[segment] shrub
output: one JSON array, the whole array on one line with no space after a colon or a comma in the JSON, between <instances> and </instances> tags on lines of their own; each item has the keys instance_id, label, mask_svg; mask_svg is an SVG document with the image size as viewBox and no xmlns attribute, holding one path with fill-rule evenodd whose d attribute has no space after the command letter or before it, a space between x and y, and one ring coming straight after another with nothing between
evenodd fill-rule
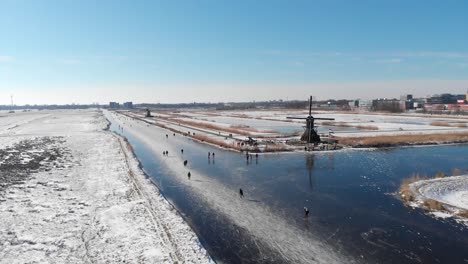
<instances>
[{"instance_id":1,"label":"shrub","mask_svg":"<svg viewBox=\"0 0 468 264\"><path fill-rule=\"evenodd\" d=\"M283 144L267 144L264 149L264 152L271 152L286 151L290 151L291 149L287 146Z\"/></svg>"},{"instance_id":2,"label":"shrub","mask_svg":"<svg viewBox=\"0 0 468 264\"><path fill-rule=\"evenodd\" d=\"M343 122L335 122L325 121L321 123L321 125L326 126L346 127L353 127L364 130L378 130L378 128L377 126L367 125L355 125Z\"/></svg>"},{"instance_id":3,"label":"shrub","mask_svg":"<svg viewBox=\"0 0 468 264\"><path fill-rule=\"evenodd\" d=\"M459 212L458 211L457 216L465 218L468 218L468 210L463 210Z\"/></svg>"},{"instance_id":4,"label":"shrub","mask_svg":"<svg viewBox=\"0 0 468 264\"><path fill-rule=\"evenodd\" d=\"M443 204L435 200L431 199L427 199L424 201L424 205L427 209L435 211L440 211L445 210Z\"/></svg>"},{"instance_id":5,"label":"shrub","mask_svg":"<svg viewBox=\"0 0 468 264\"><path fill-rule=\"evenodd\" d=\"M433 126L450 126L450 124L446 122L434 121L436 122L431 122L430 125Z\"/></svg>"},{"instance_id":6,"label":"shrub","mask_svg":"<svg viewBox=\"0 0 468 264\"><path fill-rule=\"evenodd\" d=\"M455 167L452 171L452 176L455 176L462 175L462 171L460 169L456 168Z\"/></svg>"},{"instance_id":7,"label":"shrub","mask_svg":"<svg viewBox=\"0 0 468 264\"><path fill-rule=\"evenodd\" d=\"M423 177L418 174L412 174L410 177L403 180L400 186L399 191L400 194L402 199L408 202L409 201L413 201L414 199L414 194L410 187L410 184L421 180L428 179L425 177Z\"/></svg>"},{"instance_id":8,"label":"shrub","mask_svg":"<svg viewBox=\"0 0 468 264\"><path fill-rule=\"evenodd\" d=\"M454 123L450 123L446 122L434 121L436 122L431 122L430 125L435 126L444 126L451 127L466 128L467 126L467 124L463 122L460 122L458 121Z\"/></svg>"}]
</instances>

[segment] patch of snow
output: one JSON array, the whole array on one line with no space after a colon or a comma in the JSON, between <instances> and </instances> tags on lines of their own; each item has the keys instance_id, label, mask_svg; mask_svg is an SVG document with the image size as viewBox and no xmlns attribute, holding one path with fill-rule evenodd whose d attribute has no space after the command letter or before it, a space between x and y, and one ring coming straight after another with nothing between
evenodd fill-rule
<instances>
[{"instance_id":1,"label":"patch of snow","mask_svg":"<svg viewBox=\"0 0 468 264\"><path fill-rule=\"evenodd\" d=\"M416 195L416 200L409 205L413 207L424 207L424 200L431 199L444 204L445 211L431 211L430 213L435 216L440 218L455 217L460 222L468 225L468 220L459 215L459 212L468 210L468 175L463 175L459 176L455 176L418 181L410 184L410 187Z\"/></svg>"},{"instance_id":2,"label":"patch of snow","mask_svg":"<svg viewBox=\"0 0 468 264\"><path fill-rule=\"evenodd\" d=\"M34 171L23 182L7 187L6 191L0 192L0 263L115 263L119 262L146 263L211 263L212 261L194 233L183 219L159 193L156 187L146 180L131 152L126 148L122 139L107 131L103 131L107 123L101 112L94 110L79 111L52 111L39 116L34 112L18 115L19 121L14 121L14 114L4 127L13 123L18 125L8 134L0 138L0 148L14 145L2 139L33 139L39 136L61 135L65 139L57 145L70 153L70 159L64 162L65 166L59 168L53 160L42 160L42 164L52 163L51 169ZM23 155L23 163L32 155L41 155L42 150L38 149ZM0 132L4 130L0 122Z\"/></svg>"}]
</instances>

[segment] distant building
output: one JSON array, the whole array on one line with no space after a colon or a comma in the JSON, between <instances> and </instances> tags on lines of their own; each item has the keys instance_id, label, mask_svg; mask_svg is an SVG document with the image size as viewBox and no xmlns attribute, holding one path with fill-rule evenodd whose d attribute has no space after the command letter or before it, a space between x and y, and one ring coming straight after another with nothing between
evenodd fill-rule
<instances>
[{"instance_id":1,"label":"distant building","mask_svg":"<svg viewBox=\"0 0 468 264\"><path fill-rule=\"evenodd\" d=\"M372 106L372 100L365 100L357 99L355 100L347 101L347 105L348 109L355 110L371 110Z\"/></svg>"},{"instance_id":2,"label":"distant building","mask_svg":"<svg viewBox=\"0 0 468 264\"><path fill-rule=\"evenodd\" d=\"M427 104L423 106L426 111L443 111L460 112L464 112L468 111L468 104Z\"/></svg>"},{"instance_id":3,"label":"distant building","mask_svg":"<svg viewBox=\"0 0 468 264\"><path fill-rule=\"evenodd\" d=\"M133 103L131 102L124 102L123 105L123 107L129 109L133 108Z\"/></svg>"},{"instance_id":4,"label":"distant building","mask_svg":"<svg viewBox=\"0 0 468 264\"><path fill-rule=\"evenodd\" d=\"M350 100L348 104L351 109L355 109L355 108L359 107L359 100Z\"/></svg>"},{"instance_id":5,"label":"distant building","mask_svg":"<svg viewBox=\"0 0 468 264\"><path fill-rule=\"evenodd\" d=\"M400 100L396 99L378 99L372 101L372 109L375 111L379 111L396 112L400 112L403 110L401 105Z\"/></svg>"},{"instance_id":6,"label":"distant building","mask_svg":"<svg viewBox=\"0 0 468 264\"><path fill-rule=\"evenodd\" d=\"M120 108L118 107L120 106L119 103L115 102L110 102L109 104L109 108L114 109Z\"/></svg>"},{"instance_id":7,"label":"distant building","mask_svg":"<svg viewBox=\"0 0 468 264\"><path fill-rule=\"evenodd\" d=\"M426 99L427 101L425 105L424 104L424 109L428 111L449 111L456 112L460 111L465 112L463 111L468 111L468 105L467 103L468 91L467 94L457 94L459 95L447 94L435 95L431 96Z\"/></svg>"},{"instance_id":8,"label":"distant building","mask_svg":"<svg viewBox=\"0 0 468 264\"><path fill-rule=\"evenodd\" d=\"M434 95L428 98L427 99L427 104L456 104L458 100L464 100L466 99L466 95L462 94L458 95L448 94L442 94L440 95Z\"/></svg>"},{"instance_id":9,"label":"distant building","mask_svg":"<svg viewBox=\"0 0 468 264\"><path fill-rule=\"evenodd\" d=\"M372 107L372 100L358 100L358 107L359 109L370 110Z\"/></svg>"},{"instance_id":10,"label":"distant building","mask_svg":"<svg viewBox=\"0 0 468 264\"><path fill-rule=\"evenodd\" d=\"M412 95L410 94L400 95L400 109L403 110L407 110L414 109L414 100Z\"/></svg>"}]
</instances>

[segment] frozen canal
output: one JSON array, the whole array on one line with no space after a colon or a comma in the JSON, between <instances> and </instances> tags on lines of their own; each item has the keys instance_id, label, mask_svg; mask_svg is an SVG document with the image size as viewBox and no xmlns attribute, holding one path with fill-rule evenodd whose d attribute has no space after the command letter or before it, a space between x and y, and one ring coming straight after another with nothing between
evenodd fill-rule
<instances>
[{"instance_id":1,"label":"frozen canal","mask_svg":"<svg viewBox=\"0 0 468 264\"><path fill-rule=\"evenodd\" d=\"M111 128L128 138L147 173L159 187L164 195L181 211L215 260L227 263L430 263L468 263L468 230L450 219L435 219L418 210L406 208L392 194L397 190L402 179L413 173L433 175L440 171L450 174L452 169L458 168L465 172L468 168L468 146L453 146L414 148L374 151L348 151L332 153L297 153L261 155L248 161L243 154L223 150L195 142L183 136L121 116L107 114L113 123ZM303 218L303 206L308 207L311 213L308 219ZM216 152L216 158L208 159L207 152ZM244 190L244 200L238 197L239 188ZM170 151L168 157L161 154L166 150ZM181 163L185 160L189 161L186 167ZM191 171L191 180L186 176Z\"/></svg>"}]
</instances>

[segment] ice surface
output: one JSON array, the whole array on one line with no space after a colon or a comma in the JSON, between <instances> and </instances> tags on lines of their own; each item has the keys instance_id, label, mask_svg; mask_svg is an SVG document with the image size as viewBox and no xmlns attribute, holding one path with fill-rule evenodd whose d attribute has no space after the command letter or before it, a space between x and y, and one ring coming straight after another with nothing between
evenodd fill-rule
<instances>
[{"instance_id":1,"label":"ice surface","mask_svg":"<svg viewBox=\"0 0 468 264\"><path fill-rule=\"evenodd\" d=\"M138 139L154 152L155 158L159 158L164 163L167 170L178 180L181 185L191 190L198 196L203 199L218 212L229 218L233 223L249 231L254 239L261 241L280 254L291 263L353 263L350 259L337 252L329 245L325 241L306 235L283 219L277 216L269 207L254 203L247 203L238 198L238 190L232 190L216 180L195 170L190 165L184 166L182 157L174 154L180 152L164 136L168 131L157 127L148 125L141 121L134 120L122 115L106 112L107 117L117 124L123 126L126 133L129 133ZM170 154L168 158L163 158L160 153L162 149L168 150ZM186 176L189 169L192 175L192 180L188 181Z\"/></svg>"}]
</instances>

